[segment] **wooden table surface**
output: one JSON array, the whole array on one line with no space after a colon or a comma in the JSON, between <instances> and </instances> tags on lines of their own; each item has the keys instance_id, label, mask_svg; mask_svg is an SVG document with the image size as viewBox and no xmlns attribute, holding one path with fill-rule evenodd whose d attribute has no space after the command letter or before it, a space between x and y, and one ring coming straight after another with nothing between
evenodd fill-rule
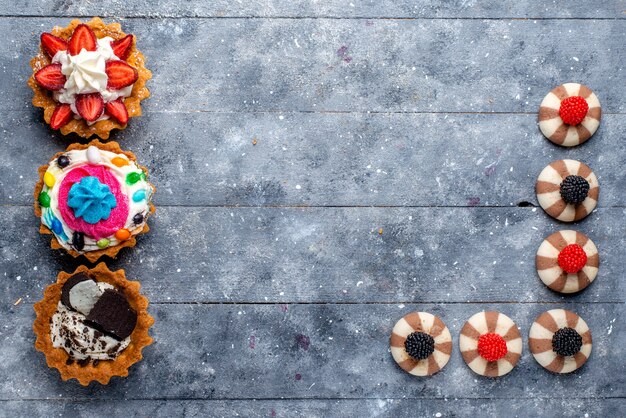
<instances>
[{"instance_id":1,"label":"wooden table surface","mask_svg":"<svg viewBox=\"0 0 626 418\"><path fill-rule=\"evenodd\" d=\"M623 0L548 2L538 0L328 1L147 1L2 0L0 8L0 92L0 275L0 416L299 416L619 416L626 406L626 306L624 264L626 209L626 73L622 65L626 52L626 4ZM59 272L88 262L49 248L49 237L40 235L31 202L38 167L78 138L53 133L30 103L32 92L26 85L40 33L79 17L119 21L126 32L134 33L155 77L148 84L153 96L143 104L144 115L111 136L149 168L155 187L156 216L150 220L152 231L107 264L141 283L156 322L151 332L155 340L126 379L116 378L107 386L63 382L34 348L32 307ZM472 374L457 350L459 329L474 312L498 309L519 324L525 348L518 366L506 377L491 379ZM547 290L536 274L533 255L544 237L561 228L575 228L589 235L600 249L601 267L596 281L582 293L565 297ZM561 307L578 312L589 325L595 342L589 363L570 375L552 375L535 362L526 346L530 324L540 312ZM554 159L580 159L594 168L602 188L597 211L575 225L558 224L538 208L533 185L540 170ZM414 378L396 367L387 347L395 320L415 309L438 314L451 329L454 345L451 361L441 373L429 378ZM543 96L556 85L573 80L594 89L603 106L602 124L594 137L583 145L569 150L552 145L537 129L536 114Z\"/></svg>"}]
</instances>

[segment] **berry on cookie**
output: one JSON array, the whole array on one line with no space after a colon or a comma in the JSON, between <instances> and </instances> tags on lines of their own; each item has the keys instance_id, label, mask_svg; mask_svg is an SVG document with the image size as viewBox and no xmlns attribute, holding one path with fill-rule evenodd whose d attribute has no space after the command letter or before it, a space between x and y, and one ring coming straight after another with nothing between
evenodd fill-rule
<instances>
[{"instance_id":1,"label":"berry on cookie","mask_svg":"<svg viewBox=\"0 0 626 418\"><path fill-rule=\"evenodd\" d=\"M490 377L498 377L507 374L515 367L522 353L522 338L516 325L507 315L494 311L476 313L465 323L461 331L459 345L463 359L474 372L480 375Z\"/></svg>"},{"instance_id":2,"label":"berry on cookie","mask_svg":"<svg viewBox=\"0 0 626 418\"><path fill-rule=\"evenodd\" d=\"M449 361L452 349L452 339L448 329L441 319L427 312L411 312L402 318L395 324L390 339L391 353L398 366L410 374L417 376L428 376L439 372Z\"/></svg>"},{"instance_id":3,"label":"berry on cookie","mask_svg":"<svg viewBox=\"0 0 626 418\"><path fill-rule=\"evenodd\" d=\"M557 145L568 147L576 146L588 140L596 131L600 125L601 111L600 102L592 90L585 86L577 83L566 83L555 88L545 96L540 106L538 117L539 127L544 136Z\"/></svg>"}]
</instances>

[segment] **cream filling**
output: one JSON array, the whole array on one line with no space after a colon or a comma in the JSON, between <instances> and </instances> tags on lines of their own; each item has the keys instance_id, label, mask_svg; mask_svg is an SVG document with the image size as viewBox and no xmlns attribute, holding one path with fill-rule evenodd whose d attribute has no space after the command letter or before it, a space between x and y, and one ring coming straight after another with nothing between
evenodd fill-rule
<instances>
[{"instance_id":1,"label":"cream filling","mask_svg":"<svg viewBox=\"0 0 626 418\"><path fill-rule=\"evenodd\" d=\"M57 306L57 310L52 317L50 327L50 331L53 347L58 348L63 348L73 360L111 360L116 358L130 343L130 336L120 341L97 330L89 326L84 323L86 317L81 313L69 310L66 306L59 302ZM97 284L101 291L115 288L108 283L100 282Z\"/></svg>"},{"instance_id":2,"label":"cream filling","mask_svg":"<svg viewBox=\"0 0 626 418\"><path fill-rule=\"evenodd\" d=\"M120 97L126 98L131 95L133 85L117 90L107 90L108 77L106 73L106 60L120 60L114 53L111 45L112 37L105 37L97 40L97 51L87 51L83 49L79 54L72 56L66 51L58 51L52 59L52 63L61 63L63 73L67 79L63 89L53 92L54 99L60 103L70 104L72 110L76 119L82 119L77 111L75 104L77 94L100 92L105 103L116 100ZM90 125L98 121L109 119L109 115L104 114L94 122L86 122Z\"/></svg>"},{"instance_id":3,"label":"cream filling","mask_svg":"<svg viewBox=\"0 0 626 418\"><path fill-rule=\"evenodd\" d=\"M130 160L124 155L101 150L97 150L101 157L101 161L97 164L106 166L115 176L119 182L122 193L127 197L129 209L128 215L124 226L134 236L142 231L150 214L149 205L152 195L152 187L147 181L142 179L132 185L126 184L126 177L129 173L142 171L134 161ZM64 154L70 159L70 165L64 168L60 168L55 160L49 162L48 172L55 178L54 185L50 188L44 184L43 189L50 197L50 208L42 208L41 222L52 231L49 213L59 220L63 228L63 235L55 234L59 244L68 250L73 250L82 253L101 249L93 238L86 235L84 237L85 247L80 251L74 248L71 241L74 230L65 223L58 208L58 195L60 186L66 174L75 168L88 163L87 149L69 151ZM116 157L125 158L129 164L119 167L110 162ZM134 194L141 190L145 191L147 197L137 202L133 200ZM108 246L114 246L121 243L114 234L106 238L110 241ZM142 223L135 225L133 219L138 212L142 214L144 218Z\"/></svg>"}]
</instances>

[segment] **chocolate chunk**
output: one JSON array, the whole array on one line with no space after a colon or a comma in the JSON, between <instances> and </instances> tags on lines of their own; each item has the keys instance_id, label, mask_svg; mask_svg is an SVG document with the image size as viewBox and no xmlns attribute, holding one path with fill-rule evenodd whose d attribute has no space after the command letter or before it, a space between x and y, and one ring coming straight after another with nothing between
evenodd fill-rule
<instances>
[{"instance_id":1,"label":"chocolate chunk","mask_svg":"<svg viewBox=\"0 0 626 418\"><path fill-rule=\"evenodd\" d=\"M137 314L130 306L124 294L116 290L106 289L91 310L86 319L86 323L95 328L114 337L119 340L123 340L131 334L135 327L137 320Z\"/></svg>"}]
</instances>

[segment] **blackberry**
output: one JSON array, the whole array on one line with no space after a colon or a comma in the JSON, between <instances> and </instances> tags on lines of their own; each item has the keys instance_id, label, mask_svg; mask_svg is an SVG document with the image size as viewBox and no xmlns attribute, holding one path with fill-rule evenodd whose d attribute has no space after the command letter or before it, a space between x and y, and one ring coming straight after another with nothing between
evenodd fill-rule
<instances>
[{"instance_id":1,"label":"blackberry","mask_svg":"<svg viewBox=\"0 0 626 418\"><path fill-rule=\"evenodd\" d=\"M560 195L565 202L569 204L579 204L585 200L589 192L590 186L587 180L580 176L576 175L568 175L562 182L560 185Z\"/></svg>"},{"instance_id":2,"label":"blackberry","mask_svg":"<svg viewBox=\"0 0 626 418\"><path fill-rule=\"evenodd\" d=\"M405 350L409 356L416 360L422 360L428 358L434 351L434 345L435 345L433 337L423 332L414 332L407 336L405 343Z\"/></svg>"},{"instance_id":3,"label":"blackberry","mask_svg":"<svg viewBox=\"0 0 626 418\"><path fill-rule=\"evenodd\" d=\"M582 338L577 331L568 327L557 330L552 339L552 345L553 351L562 356L572 356L578 352L579 352L582 346Z\"/></svg>"}]
</instances>

